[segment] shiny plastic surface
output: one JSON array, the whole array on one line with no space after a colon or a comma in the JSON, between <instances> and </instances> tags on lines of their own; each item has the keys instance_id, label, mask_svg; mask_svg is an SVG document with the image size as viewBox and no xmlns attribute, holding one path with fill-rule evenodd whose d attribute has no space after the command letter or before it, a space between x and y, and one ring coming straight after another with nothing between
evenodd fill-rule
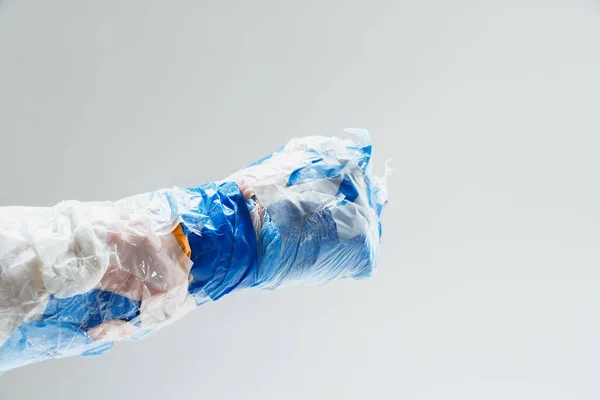
<instances>
[{"instance_id":1,"label":"shiny plastic surface","mask_svg":"<svg viewBox=\"0 0 600 400\"><path fill-rule=\"evenodd\" d=\"M231 292L247 288L275 289L288 284L304 283L323 284L336 279L369 277L376 267L381 234L380 215L386 200L385 184L371 173L371 145L367 131L351 130L359 140L343 140L333 137L309 137L293 140L271 155L241 170L224 180L189 189L172 188L140 195L115 202L85 203L69 201L50 208L0 207L0 372L47 359L77 355L96 356L110 350L117 341L139 339L179 319L203 303L216 300Z\"/></svg>"}]
</instances>

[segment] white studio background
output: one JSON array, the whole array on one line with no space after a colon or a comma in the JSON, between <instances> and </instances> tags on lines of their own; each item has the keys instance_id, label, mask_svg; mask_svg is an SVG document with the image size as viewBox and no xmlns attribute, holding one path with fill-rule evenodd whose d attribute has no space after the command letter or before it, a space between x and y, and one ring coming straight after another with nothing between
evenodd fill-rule
<instances>
[{"instance_id":1,"label":"white studio background","mask_svg":"<svg viewBox=\"0 0 600 400\"><path fill-rule=\"evenodd\" d=\"M0 400L210 399L545 399L600 399L600 186L600 21L598 3L591 0L321 1L161 1L3 0L0 13L0 205L52 205L64 199L111 200L167 186L192 186L221 178L277 148L294 136L336 133L347 127L370 128L379 162L391 157L396 171L389 184L392 203L385 212L382 263L372 281L340 282L324 287L295 287L273 293L256 291L235 294L200 309L178 323L143 342L121 344L104 357L90 360L75 358L47 362L11 372L0 378Z\"/></svg>"}]
</instances>

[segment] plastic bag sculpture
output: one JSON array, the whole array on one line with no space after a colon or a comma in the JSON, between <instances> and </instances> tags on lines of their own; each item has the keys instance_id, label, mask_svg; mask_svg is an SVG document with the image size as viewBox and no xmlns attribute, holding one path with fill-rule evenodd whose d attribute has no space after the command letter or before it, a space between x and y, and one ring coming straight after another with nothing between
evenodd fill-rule
<instances>
[{"instance_id":1,"label":"plastic bag sculpture","mask_svg":"<svg viewBox=\"0 0 600 400\"><path fill-rule=\"evenodd\" d=\"M386 198L384 179L376 180L371 171L371 144L367 131L351 130L358 140L344 140L333 137L310 137L295 139L274 153L221 181L187 189L176 188L155 191L114 202L91 202L66 201L49 208L17 207L0 207L0 373L42 360L76 355L97 356L111 349L116 341L137 340L179 319L203 303L214 301L231 292L249 288L272 289L295 283L323 284L336 279L369 277L377 265L381 233L380 217Z\"/></svg>"}]
</instances>

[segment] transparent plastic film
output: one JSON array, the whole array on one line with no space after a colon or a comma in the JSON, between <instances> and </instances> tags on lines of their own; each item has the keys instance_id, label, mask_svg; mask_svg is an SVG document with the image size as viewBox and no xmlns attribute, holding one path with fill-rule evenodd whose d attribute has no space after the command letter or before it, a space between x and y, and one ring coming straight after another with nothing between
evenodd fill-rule
<instances>
[{"instance_id":1,"label":"transparent plastic film","mask_svg":"<svg viewBox=\"0 0 600 400\"><path fill-rule=\"evenodd\" d=\"M176 321L204 303L217 300L226 294L247 288L272 289L299 283L324 284L336 279L369 277L377 266L381 232L380 216L387 197L384 175L376 178L371 171L372 148L368 131L350 130L356 140L317 136L294 139L274 153L222 180L197 187L165 189L112 202L86 203L68 200L53 207L0 207L0 372L48 359L77 355L98 356L111 349L116 341L140 339Z\"/></svg>"}]
</instances>

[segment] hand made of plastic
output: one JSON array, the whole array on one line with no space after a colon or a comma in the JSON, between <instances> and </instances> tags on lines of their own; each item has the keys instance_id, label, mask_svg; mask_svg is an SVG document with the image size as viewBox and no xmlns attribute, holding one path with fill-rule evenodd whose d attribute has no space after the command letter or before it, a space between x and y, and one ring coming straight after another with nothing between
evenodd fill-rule
<instances>
[{"instance_id":1,"label":"hand made of plastic","mask_svg":"<svg viewBox=\"0 0 600 400\"><path fill-rule=\"evenodd\" d=\"M205 302L213 301L233 291L249 288L273 289L292 283L324 284L335 279L369 277L377 264L381 230L379 218L386 199L384 184L373 177L370 166L371 146L367 131L352 130L359 142L331 137L308 137L293 140L276 152L221 181L187 189L172 188L136 196L115 202L85 203L70 200L48 208L0 207L0 372L47 359L76 355L95 356L108 351L116 341L139 339L175 321Z\"/></svg>"}]
</instances>

